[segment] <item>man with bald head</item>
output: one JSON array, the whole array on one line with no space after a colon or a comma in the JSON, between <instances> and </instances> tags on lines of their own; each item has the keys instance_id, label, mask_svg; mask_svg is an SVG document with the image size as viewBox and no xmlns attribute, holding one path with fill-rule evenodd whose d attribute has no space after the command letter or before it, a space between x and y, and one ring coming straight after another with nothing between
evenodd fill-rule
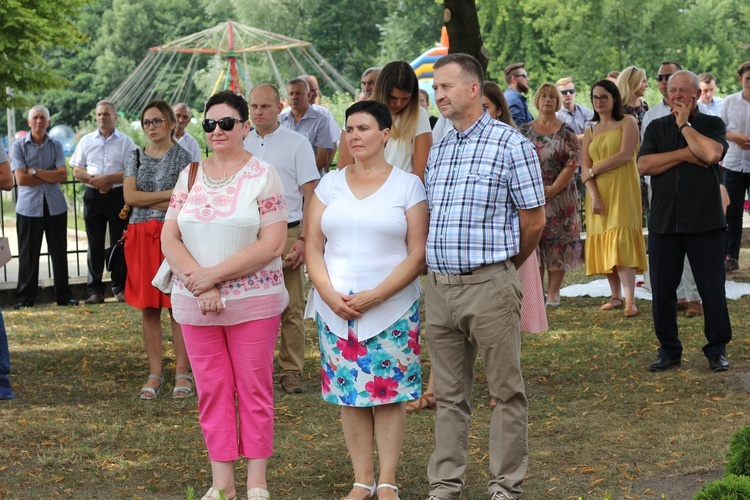
<instances>
[{"instance_id":1,"label":"man with bald head","mask_svg":"<svg viewBox=\"0 0 750 500\"><path fill-rule=\"evenodd\" d=\"M685 254L690 261L696 284L704 305L705 335L708 342L703 348L710 369L716 372L728 370L730 366L726 358L726 346L732 335L725 294L724 245L726 222L720 189L720 163L728 148L726 128L721 118L702 112L699 108L700 87L698 78L693 72L678 70L668 78L667 95L670 113L652 121L645 131L638 158L638 168L641 175L650 175L652 192L648 242L655 333L660 343L658 359L648 368L655 373L681 366L682 346L678 335L676 290L680 281Z\"/></svg>"},{"instance_id":2,"label":"man with bald head","mask_svg":"<svg viewBox=\"0 0 750 500\"><path fill-rule=\"evenodd\" d=\"M186 130L187 125L191 122L192 116L190 108L184 103L178 103L172 107L177 121L174 133L174 136L180 146L189 152L191 157L191 162L200 162L202 158L199 145L196 139L190 134Z\"/></svg>"},{"instance_id":3,"label":"man with bald head","mask_svg":"<svg viewBox=\"0 0 750 500\"><path fill-rule=\"evenodd\" d=\"M279 364L281 373L279 382L287 394L301 393L306 390L301 377L305 356L305 341L303 317L304 307L304 278L302 265L304 261L305 220L303 216L311 199L319 177L313 153L307 138L280 124L279 115L282 107L278 89L269 83L254 87L249 96L250 115L254 128L244 140L245 148L254 155L273 165L283 181L285 197L289 214L286 245L283 255L283 270L285 283L291 302L282 314L280 332Z\"/></svg>"},{"instance_id":4,"label":"man with bald head","mask_svg":"<svg viewBox=\"0 0 750 500\"><path fill-rule=\"evenodd\" d=\"M298 77L304 79L308 84L310 90L308 95L310 106L320 113L325 116L328 122L330 135L334 145L334 149L329 152L328 165L330 165L337 150L341 134L341 128L339 127L331 113L327 107L317 104L318 99L320 95L318 80L314 75L302 75ZM325 175L325 170L321 170L321 175Z\"/></svg>"}]
</instances>

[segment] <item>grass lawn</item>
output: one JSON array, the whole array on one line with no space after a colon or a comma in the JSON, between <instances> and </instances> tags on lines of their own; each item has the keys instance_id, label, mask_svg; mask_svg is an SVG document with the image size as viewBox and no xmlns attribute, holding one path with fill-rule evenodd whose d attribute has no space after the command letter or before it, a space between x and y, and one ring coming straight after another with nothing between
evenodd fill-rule
<instances>
[{"instance_id":1,"label":"grass lawn","mask_svg":"<svg viewBox=\"0 0 750 500\"><path fill-rule=\"evenodd\" d=\"M696 490L702 480L720 477L731 434L750 423L750 345L745 330L750 312L750 297L729 302L735 337L727 350L733 370L718 374L710 372L700 349L704 343L702 318L678 320L685 349L683 368L655 375L646 370L658 347L653 333L650 302L638 301L642 315L628 320L620 311L606 313L598 311L602 298L564 298L562 307L549 311L550 332L535 335L523 334L523 365L530 405L529 434L530 456L525 498L630 498L691 498L675 492L680 485ZM168 336L164 346L166 389L155 402L141 402L136 396L148 373L140 332L140 314L125 304L108 303L98 306L67 308L48 306L4 313L10 342L16 400L0 402L0 498L187 498L188 488L194 488L198 499L210 485L210 469L199 426L196 397L180 403L171 399L175 361ZM290 396L277 389L275 452L269 463L268 480L273 498L306 499L338 499L350 489L352 475L338 419L338 409L319 398L319 363L316 332L308 322L307 394ZM398 481L403 499L425 499L428 492L426 467L434 442L432 411L409 416ZM483 371L478 361L475 379L471 448L464 499L486 498L488 425L491 414ZM586 280L579 272L568 276L567 284ZM750 273L742 271L731 278L750 282ZM430 360L424 355L425 383ZM245 479L241 464L235 477ZM750 262L750 254L743 254L742 262Z\"/></svg>"}]
</instances>

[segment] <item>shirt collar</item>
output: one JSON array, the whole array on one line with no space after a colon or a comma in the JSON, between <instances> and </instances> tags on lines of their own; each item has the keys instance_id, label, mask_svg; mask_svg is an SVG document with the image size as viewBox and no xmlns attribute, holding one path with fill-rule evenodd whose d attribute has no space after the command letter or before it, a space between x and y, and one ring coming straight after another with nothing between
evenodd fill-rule
<instances>
[{"instance_id":1,"label":"shirt collar","mask_svg":"<svg viewBox=\"0 0 750 500\"><path fill-rule=\"evenodd\" d=\"M115 128L109 138L105 138L101 133L101 132L97 127L96 135L97 133L97 137L101 138L104 140L114 139L118 138L121 134L118 130L119 129Z\"/></svg>"},{"instance_id":2,"label":"shirt collar","mask_svg":"<svg viewBox=\"0 0 750 500\"><path fill-rule=\"evenodd\" d=\"M488 112L485 110L477 121L467 129L463 133L456 130L457 136L457 140L467 141L478 135L483 129L491 124L494 120L490 117Z\"/></svg>"},{"instance_id":3,"label":"shirt collar","mask_svg":"<svg viewBox=\"0 0 750 500\"><path fill-rule=\"evenodd\" d=\"M23 141L25 143L33 143L31 130L24 136ZM50 139L49 133L45 130L45 136L43 141L42 144L43 145L49 141Z\"/></svg>"}]
</instances>

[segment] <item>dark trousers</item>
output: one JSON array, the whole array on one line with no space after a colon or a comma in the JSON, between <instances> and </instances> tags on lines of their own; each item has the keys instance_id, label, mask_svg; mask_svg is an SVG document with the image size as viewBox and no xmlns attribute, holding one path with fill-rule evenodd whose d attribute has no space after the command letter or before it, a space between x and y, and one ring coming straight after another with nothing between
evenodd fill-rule
<instances>
[{"instance_id":1,"label":"dark trousers","mask_svg":"<svg viewBox=\"0 0 750 500\"><path fill-rule=\"evenodd\" d=\"M650 232L648 244L652 294L653 298L653 317L656 335L661 345L658 355L670 357L681 356L682 346L678 336L676 291L682 275L684 257L687 253L694 276L698 291L703 302L704 316L704 332L708 342L702 349L707 357L725 354L725 346L731 340L732 335L726 300L725 287L724 252L725 229L717 229L700 233L684 233L662 234Z\"/></svg>"},{"instance_id":2,"label":"dark trousers","mask_svg":"<svg viewBox=\"0 0 750 500\"><path fill-rule=\"evenodd\" d=\"M742 235L743 210L747 192L750 187L750 173L736 172L728 169L724 169L724 184L729 196L730 201L727 211L727 240L725 256L735 259L739 259L739 253Z\"/></svg>"},{"instance_id":3,"label":"dark trousers","mask_svg":"<svg viewBox=\"0 0 750 500\"><path fill-rule=\"evenodd\" d=\"M105 261L105 247L114 245L121 237L127 226L127 221L119 218L119 214L124 204L123 187L115 188L104 194L95 189L87 187L84 194L84 217L88 242L87 262L88 266L87 291L89 295L105 293L105 286L102 280ZM125 283L112 282L113 294L124 291ZM106 245L106 238L107 226L109 226L109 245Z\"/></svg>"},{"instance_id":4,"label":"dark trousers","mask_svg":"<svg viewBox=\"0 0 750 500\"><path fill-rule=\"evenodd\" d=\"M58 304L65 304L73 297L68 280L67 241L67 213L51 216L45 199L43 217L30 217L17 214L17 229L19 245L19 272L17 290L17 302L27 305L34 305L38 290L39 262L43 234L46 235L47 246L52 265L56 300Z\"/></svg>"}]
</instances>

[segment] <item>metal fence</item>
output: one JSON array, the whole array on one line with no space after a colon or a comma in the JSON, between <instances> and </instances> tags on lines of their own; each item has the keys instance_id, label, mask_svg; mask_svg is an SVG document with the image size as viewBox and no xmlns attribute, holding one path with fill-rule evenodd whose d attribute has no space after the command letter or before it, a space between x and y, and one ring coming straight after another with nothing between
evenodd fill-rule
<instances>
[{"instance_id":1,"label":"metal fence","mask_svg":"<svg viewBox=\"0 0 750 500\"><path fill-rule=\"evenodd\" d=\"M72 248L69 240L67 253L68 257L69 277L87 276L87 261L86 257L88 245L83 224L83 193L85 185L75 180L71 180L61 183L68 206L68 232L72 231L75 236ZM17 186L10 192L2 193L2 203L0 203L0 234L17 243L11 244L11 250L18 250L15 225L6 224L6 215L8 220L15 216L15 211L10 212L5 206L9 204L14 206L17 195ZM12 253L11 261L2 267L2 282L7 283L17 281L18 253ZM52 277L51 259L48 252L44 251L39 256L46 260L46 275ZM43 271L41 264L39 271Z\"/></svg>"}]
</instances>

